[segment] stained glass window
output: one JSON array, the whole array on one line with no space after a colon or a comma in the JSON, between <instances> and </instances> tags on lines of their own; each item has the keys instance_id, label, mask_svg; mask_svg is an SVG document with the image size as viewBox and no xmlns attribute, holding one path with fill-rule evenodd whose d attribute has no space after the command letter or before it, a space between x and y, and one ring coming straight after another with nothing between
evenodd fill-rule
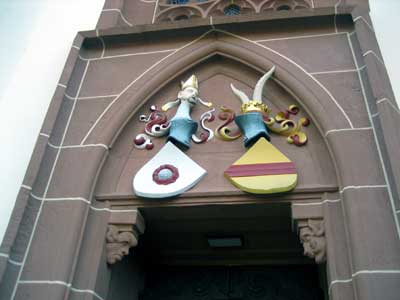
<instances>
[{"instance_id":1,"label":"stained glass window","mask_svg":"<svg viewBox=\"0 0 400 300\"><path fill-rule=\"evenodd\" d=\"M233 5L226 6L224 10L224 14L228 16L239 15L241 11L241 8L237 5L231 4Z\"/></svg>"},{"instance_id":2,"label":"stained glass window","mask_svg":"<svg viewBox=\"0 0 400 300\"><path fill-rule=\"evenodd\" d=\"M168 0L167 2L168 4L179 5L186 4L190 1L188 0Z\"/></svg>"}]
</instances>

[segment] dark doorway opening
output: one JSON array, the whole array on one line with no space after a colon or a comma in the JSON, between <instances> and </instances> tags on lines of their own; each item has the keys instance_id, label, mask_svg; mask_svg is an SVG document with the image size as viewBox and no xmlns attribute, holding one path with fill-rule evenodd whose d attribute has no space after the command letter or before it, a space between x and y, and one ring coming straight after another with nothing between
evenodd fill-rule
<instances>
[{"instance_id":1,"label":"dark doorway opening","mask_svg":"<svg viewBox=\"0 0 400 300\"><path fill-rule=\"evenodd\" d=\"M300 300L324 300L323 290L318 286L318 272L316 266L301 266L281 267L277 266L241 267L190 267L154 266L147 270L144 283L144 288L139 294L139 300L189 300L193 299L212 300Z\"/></svg>"},{"instance_id":2,"label":"dark doorway opening","mask_svg":"<svg viewBox=\"0 0 400 300\"><path fill-rule=\"evenodd\" d=\"M298 236L293 229L289 202L261 202L256 203L228 205L198 205L178 207L172 206L161 207L157 206L141 208L140 210L146 221L146 232L140 237L138 246L131 249L130 254L113 267L110 290L108 300L255 300L327 300L326 290L325 266L316 266L315 261L304 256L303 249Z\"/></svg>"},{"instance_id":3,"label":"dark doorway opening","mask_svg":"<svg viewBox=\"0 0 400 300\"><path fill-rule=\"evenodd\" d=\"M140 237L139 245L135 248L135 252L145 261L158 265L214 266L227 265L295 265L314 264L315 262L303 255L303 248L299 240L297 233L293 231L290 207L289 203L278 203L256 204L227 205L206 205L179 207L147 207L140 210L146 221L146 229L144 235ZM234 247L215 247L210 243L212 238L221 239L240 239L240 243Z\"/></svg>"}]
</instances>

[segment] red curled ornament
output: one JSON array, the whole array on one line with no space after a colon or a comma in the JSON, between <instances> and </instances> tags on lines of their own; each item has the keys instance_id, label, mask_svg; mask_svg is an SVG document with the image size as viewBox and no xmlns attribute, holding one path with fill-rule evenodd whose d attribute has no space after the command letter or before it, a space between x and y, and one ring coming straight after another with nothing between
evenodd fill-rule
<instances>
[{"instance_id":1,"label":"red curled ornament","mask_svg":"<svg viewBox=\"0 0 400 300\"><path fill-rule=\"evenodd\" d=\"M155 170L152 175L153 181L160 185L167 185L175 182L179 177L179 172L177 168L172 165L166 164L167 165L162 165Z\"/></svg>"}]
</instances>

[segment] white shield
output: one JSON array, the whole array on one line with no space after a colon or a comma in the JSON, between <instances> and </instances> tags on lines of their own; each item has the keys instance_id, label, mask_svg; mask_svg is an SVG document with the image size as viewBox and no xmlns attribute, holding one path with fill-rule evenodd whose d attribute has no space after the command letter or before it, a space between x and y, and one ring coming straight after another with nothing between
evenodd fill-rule
<instances>
[{"instance_id":1,"label":"white shield","mask_svg":"<svg viewBox=\"0 0 400 300\"><path fill-rule=\"evenodd\" d=\"M206 175L206 171L192 160L173 144L169 141L160 151L137 172L133 180L133 188L136 195L149 198L163 198L172 197L181 194L194 186Z\"/></svg>"}]
</instances>

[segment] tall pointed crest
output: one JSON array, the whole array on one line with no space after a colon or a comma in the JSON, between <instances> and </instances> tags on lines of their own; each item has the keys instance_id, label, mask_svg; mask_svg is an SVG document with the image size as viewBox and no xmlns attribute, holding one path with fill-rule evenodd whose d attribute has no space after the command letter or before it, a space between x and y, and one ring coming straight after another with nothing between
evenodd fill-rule
<instances>
[{"instance_id":1,"label":"tall pointed crest","mask_svg":"<svg viewBox=\"0 0 400 300\"><path fill-rule=\"evenodd\" d=\"M232 92L235 94L242 103L241 111L244 113L254 111L267 111L268 107L262 103L262 94L265 84L272 76L275 70L275 65L270 70L259 79L254 89L253 96L254 97L250 100L248 97L243 91L239 90L232 84L231 85Z\"/></svg>"},{"instance_id":2,"label":"tall pointed crest","mask_svg":"<svg viewBox=\"0 0 400 300\"><path fill-rule=\"evenodd\" d=\"M189 87L190 87L194 88L198 90L198 80L196 76L194 75L193 75L188 79L187 78L186 82L181 82L181 90L183 90Z\"/></svg>"},{"instance_id":3,"label":"tall pointed crest","mask_svg":"<svg viewBox=\"0 0 400 300\"><path fill-rule=\"evenodd\" d=\"M265 83L271 78L275 70L275 66L273 66L269 71L260 78L255 87L253 94L253 99L251 100L258 102L262 102L262 94Z\"/></svg>"},{"instance_id":4,"label":"tall pointed crest","mask_svg":"<svg viewBox=\"0 0 400 300\"><path fill-rule=\"evenodd\" d=\"M242 103L243 104L244 104L250 101L250 100L246 94L242 91L237 89L233 84L229 85L231 86L232 91L238 98Z\"/></svg>"}]
</instances>

